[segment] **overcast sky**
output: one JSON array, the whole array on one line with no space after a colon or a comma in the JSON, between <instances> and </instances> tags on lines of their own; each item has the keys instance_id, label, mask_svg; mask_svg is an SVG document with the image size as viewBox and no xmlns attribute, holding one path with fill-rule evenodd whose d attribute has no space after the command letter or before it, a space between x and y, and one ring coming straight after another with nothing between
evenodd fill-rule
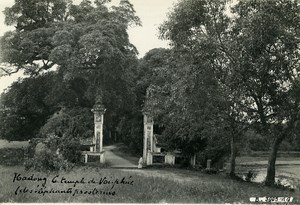
<instances>
[{"instance_id":1,"label":"overcast sky","mask_svg":"<svg viewBox=\"0 0 300 205\"><path fill-rule=\"evenodd\" d=\"M142 22L142 27L130 28L129 32L129 36L131 41L137 48L139 52L139 57L143 57L146 52L153 48L162 47L168 47L167 42L158 39L158 27L166 18L167 14L177 0L129 0L134 6L137 16L139 16ZM14 0L0 0L0 36L2 36L6 31L13 30L13 27L9 27L4 24L4 18L3 11L5 7L9 7L14 4ZM0 94L6 88L14 81L21 77L23 73L18 73L8 77L0 77ZM80 0L75 1L80 2Z\"/></svg>"}]
</instances>

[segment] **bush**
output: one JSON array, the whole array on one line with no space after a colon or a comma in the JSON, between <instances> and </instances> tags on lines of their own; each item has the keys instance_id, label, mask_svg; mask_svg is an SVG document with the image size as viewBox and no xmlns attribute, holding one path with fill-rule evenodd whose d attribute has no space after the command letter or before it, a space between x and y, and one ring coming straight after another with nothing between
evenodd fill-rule
<instances>
[{"instance_id":1,"label":"bush","mask_svg":"<svg viewBox=\"0 0 300 205\"><path fill-rule=\"evenodd\" d=\"M251 182L255 179L257 174L252 171L254 170L249 170L245 177L245 181L250 182Z\"/></svg>"},{"instance_id":2,"label":"bush","mask_svg":"<svg viewBox=\"0 0 300 205\"><path fill-rule=\"evenodd\" d=\"M37 155L33 158L31 158L25 161L25 170L33 169L37 171L54 171L65 170L69 170L74 167L74 164L69 162L68 161L63 159L61 156L54 154L50 152L42 152L41 154Z\"/></svg>"},{"instance_id":3,"label":"bush","mask_svg":"<svg viewBox=\"0 0 300 205\"><path fill-rule=\"evenodd\" d=\"M289 184L285 184L279 179L278 178L276 182L275 180L274 187L281 189L293 191L295 191L295 187L293 185Z\"/></svg>"},{"instance_id":4,"label":"bush","mask_svg":"<svg viewBox=\"0 0 300 205\"><path fill-rule=\"evenodd\" d=\"M50 136L43 139L34 139L28 148L26 153L27 159L24 164L26 170L33 169L39 171L52 171L65 170L69 170L74 167L74 163L80 162L80 145L79 140L69 137L58 138L54 136ZM44 144L46 148L39 150L36 149L36 145L40 144L40 143ZM56 152L59 150L59 153Z\"/></svg>"},{"instance_id":5,"label":"bush","mask_svg":"<svg viewBox=\"0 0 300 205\"><path fill-rule=\"evenodd\" d=\"M70 136L66 136L68 137L64 137L61 139L59 148L62 153L63 158L72 163L76 163L80 162L81 153L80 151L81 147L80 140L77 138L73 138Z\"/></svg>"},{"instance_id":6,"label":"bush","mask_svg":"<svg viewBox=\"0 0 300 205\"><path fill-rule=\"evenodd\" d=\"M83 138L87 138L93 135L93 116L91 113L90 108L85 108L77 107L72 109L68 108L63 108L59 111L53 114L41 128L38 134L42 137L47 137L50 135L54 135L59 137L63 137L65 134L75 136L79 135Z\"/></svg>"}]
</instances>

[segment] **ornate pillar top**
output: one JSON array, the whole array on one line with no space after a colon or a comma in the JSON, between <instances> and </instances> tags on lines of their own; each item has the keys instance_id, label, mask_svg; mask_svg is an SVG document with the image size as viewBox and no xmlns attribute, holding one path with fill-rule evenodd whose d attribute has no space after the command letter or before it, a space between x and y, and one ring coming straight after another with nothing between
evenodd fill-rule
<instances>
[{"instance_id":1,"label":"ornate pillar top","mask_svg":"<svg viewBox=\"0 0 300 205\"><path fill-rule=\"evenodd\" d=\"M144 114L144 124L154 124L153 117L149 115L145 114L147 113L142 113Z\"/></svg>"},{"instance_id":2,"label":"ornate pillar top","mask_svg":"<svg viewBox=\"0 0 300 205\"><path fill-rule=\"evenodd\" d=\"M99 94L96 99L95 105L94 105L92 110L91 111L95 113L99 113L104 114L106 110L104 106L102 100L102 98Z\"/></svg>"}]
</instances>

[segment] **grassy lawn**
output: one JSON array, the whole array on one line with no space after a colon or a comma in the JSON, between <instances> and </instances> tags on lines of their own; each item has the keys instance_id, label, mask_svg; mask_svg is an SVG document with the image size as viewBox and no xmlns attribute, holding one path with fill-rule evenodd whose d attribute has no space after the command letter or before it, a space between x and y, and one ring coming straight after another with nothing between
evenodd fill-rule
<instances>
[{"instance_id":1,"label":"grassy lawn","mask_svg":"<svg viewBox=\"0 0 300 205\"><path fill-rule=\"evenodd\" d=\"M0 140L0 149L7 148L25 148L29 146L29 145L28 141L9 141L1 139Z\"/></svg>"},{"instance_id":2,"label":"grassy lawn","mask_svg":"<svg viewBox=\"0 0 300 205\"><path fill-rule=\"evenodd\" d=\"M2 148L4 149L0 149L0 165L9 165L7 166L16 165L22 165L24 161L24 156L25 150L22 148Z\"/></svg>"},{"instance_id":3,"label":"grassy lawn","mask_svg":"<svg viewBox=\"0 0 300 205\"><path fill-rule=\"evenodd\" d=\"M300 196L299 189L293 192L286 190L265 187L260 184L243 182L230 179L225 174L209 175L198 171L170 168L123 169L101 168L97 166L80 166L76 167L70 172L61 171L56 173L52 173L31 171L26 171L22 165L24 161L24 149L18 148L2 148L0 152L0 202L82 202L115 203L250 203L249 197L278 196L290 196L294 197L293 203L300 203L299 196ZM120 154L121 150L116 149L116 153ZM77 180L81 183L74 184Z\"/></svg>"},{"instance_id":4,"label":"grassy lawn","mask_svg":"<svg viewBox=\"0 0 300 205\"><path fill-rule=\"evenodd\" d=\"M50 173L46 173L30 171L25 171L23 167L19 166L8 166L0 165L0 178L0 202L76 202L135 203L157 203L161 202L174 203L232 203L236 202L243 203L249 203L249 197L256 196L292 196L295 198L294 202L299 203L299 191L291 192L290 191L264 187L258 184L235 181L220 175L209 175L193 171L168 168L160 169L127 170L91 167L78 167L69 172ZM20 174L21 178L25 176L30 177L33 173L34 177L41 178L42 181L35 181L31 180L23 181L13 180L16 173ZM72 188L71 193L45 193L43 196L43 190L63 191ZM100 179L106 177L111 184L99 184ZM76 184L74 188L74 183L64 183L67 181L83 180L84 183ZM27 193L15 193L18 187L23 192L25 187L29 190ZM115 193L115 195L110 195L100 194L100 191ZM91 191L95 188L99 193L84 193L85 191ZM131 184L121 184L123 176L126 183L133 183ZM56 175L60 175L55 178L53 184L52 180ZM118 182L112 187L117 178ZM45 187L41 186L45 183ZM33 193L29 193L31 189ZM63 177L65 180L61 181ZM81 189L83 193L80 193Z\"/></svg>"}]
</instances>

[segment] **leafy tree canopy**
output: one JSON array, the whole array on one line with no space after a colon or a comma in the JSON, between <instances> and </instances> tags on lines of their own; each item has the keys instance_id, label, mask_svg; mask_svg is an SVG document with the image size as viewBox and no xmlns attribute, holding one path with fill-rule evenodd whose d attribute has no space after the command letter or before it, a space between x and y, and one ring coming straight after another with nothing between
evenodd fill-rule
<instances>
[{"instance_id":1,"label":"leafy tree canopy","mask_svg":"<svg viewBox=\"0 0 300 205\"><path fill-rule=\"evenodd\" d=\"M56 65L63 66L72 70L77 68L109 70L115 69L119 70L123 67L127 60L134 58L137 52L134 46L129 42L128 38L127 29L129 25L140 25L140 19L135 14L132 4L126 0L121 0L119 6L114 6L109 9L105 4L107 1L98 1L94 4L87 0L82 1L79 5L73 5L72 2L64 0L48 0L42 1L31 0L27 1L16 1L12 7L5 10L6 22L9 25L16 25L16 30L12 32L7 32L1 39L1 62L10 64L15 69L9 69L1 68L5 73L10 74L23 68L27 74L36 75L42 71L47 70Z\"/></svg>"},{"instance_id":2,"label":"leafy tree canopy","mask_svg":"<svg viewBox=\"0 0 300 205\"><path fill-rule=\"evenodd\" d=\"M295 126L299 118L299 71L299 1L239 1L231 10L231 14L229 15L230 6L229 1L192 0L183 0L176 4L167 21L160 26L161 37L171 41L172 48L179 53L180 57L187 56L186 66L180 66L180 69L175 70L175 79L170 86L173 90L177 90L176 94L171 98L180 111L187 110L188 104L196 99L197 104L201 106L201 100L206 100L201 112L211 105L211 113L220 113L220 123L231 130L244 130L240 126L240 122L251 124L256 131L261 133L266 137L270 137L274 139L271 152L266 184L274 184L276 155L280 142L296 131ZM200 94L202 98L198 99L193 96L183 98L184 94L191 90L186 88L191 85L201 83L196 92ZM219 115L210 115L213 123ZM178 84L184 79L190 83ZM214 85L211 90L209 85ZM216 104L212 102L220 102Z\"/></svg>"}]
</instances>

